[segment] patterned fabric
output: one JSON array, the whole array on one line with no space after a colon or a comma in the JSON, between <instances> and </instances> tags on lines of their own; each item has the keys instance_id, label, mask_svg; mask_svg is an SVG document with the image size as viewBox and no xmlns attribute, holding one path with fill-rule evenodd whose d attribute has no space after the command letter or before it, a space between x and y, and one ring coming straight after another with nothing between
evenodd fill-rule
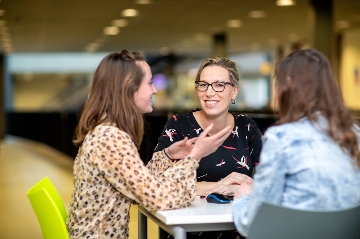
<instances>
[{"instance_id":1,"label":"patterned fabric","mask_svg":"<svg viewBox=\"0 0 360 239\"><path fill-rule=\"evenodd\" d=\"M261 133L256 123L250 118L244 115L234 115L234 127L232 133L216 151L208 156L202 159L197 170L197 181L217 182L228 175L233 172L237 172L251 176L253 171L254 165L258 164L260 152L262 147ZM197 122L192 112L184 114L177 114L170 118L166 124L161 135L158 140L158 144L155 149L155 152L162 150L174 143L183 139L187 136L189 139L198 136L203 130Z\"/></svg>"},{"instance_id":2,"label":"patterned fabric","mask_svg":"<svg viewBox=\"0 0 360 239\"><path fill-rule=\"evenodd\" d=\"M233 212L235 225L240 233L247 237L249 227L262 201L297 209L308 210L332 210L348 208L360 203L360 171L348 153L344 152L324 131L327 126L327 121L320 115L316 124L312 124L305 118L295 122L269 128L263 136L263 148L260 157L260 163L257 167L251 196L245 195L234 200Z\"/></svg>"},{"instance_id":3,"label":"patterned fabric","mask_svg":"<svg viewBox=\"0 0 360 239\"><path fill-rule=\"evenodd\" d=\"M140 158L136 147L127 133L110 124L100 124L93 131L87 134L75 160L73 173L74 185L71 201L68 210L67 228L71 238L128 238L129 212L131 201L142 204L148 210L159 210L179 208L189 206L195 197L196 170L198 163L192 156L176 162L169 161L162 151L154 154L146 169Z\"/></svg>"}]
</instances>

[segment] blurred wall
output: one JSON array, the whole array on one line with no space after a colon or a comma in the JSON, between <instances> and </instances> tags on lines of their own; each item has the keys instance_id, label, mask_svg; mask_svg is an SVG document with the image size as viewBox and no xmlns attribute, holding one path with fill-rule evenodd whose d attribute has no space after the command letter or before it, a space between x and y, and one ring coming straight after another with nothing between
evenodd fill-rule
<instances>
[{"instance_id":1,"label":"blurred wall","mask_svg":"<svg viewBox=\"0 0 360 239\"><path fill-rule=\"evenodd\" d=\"M345 102L347 106L353 110L360 110L360 28L356 29L352 29L344 32L343 38L342 51L343 53L341 58L342 58L340 69L340 84Z\"/></svg>"}]
</instances>

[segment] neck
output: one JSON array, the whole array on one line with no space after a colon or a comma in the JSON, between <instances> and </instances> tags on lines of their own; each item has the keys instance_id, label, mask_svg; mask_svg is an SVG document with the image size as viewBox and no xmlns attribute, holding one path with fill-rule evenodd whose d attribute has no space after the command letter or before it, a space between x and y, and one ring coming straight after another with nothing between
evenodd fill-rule
<instances>
[{"instance_id":1,"label":"neck","mask_svg":"<svg viewBox=\"0 0 360 239\"><path fill-rule=\"evenodd\" d=\"M211 135L215 134L223 129L227 126L229 125L233 126L233 121L230 113L226 112L227 113L214 117L210 117L204 114L204 111L198 111L198 117L195 116L196 119L201 127L204 129L210 125L211 124L213 124L213 128L212 129L209 133L209 135Z\"/></svg>"}]
</instances>

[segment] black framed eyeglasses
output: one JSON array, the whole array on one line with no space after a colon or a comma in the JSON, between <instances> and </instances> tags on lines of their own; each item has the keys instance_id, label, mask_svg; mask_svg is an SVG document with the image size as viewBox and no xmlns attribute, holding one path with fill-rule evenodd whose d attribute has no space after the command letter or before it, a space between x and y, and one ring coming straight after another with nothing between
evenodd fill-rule
<instances>
[{"instance_id":1,"label":"black framed eyeglasses","mask_svg":"<svg viewBox=\"0 0 360 239\"><path fill-rule=\"evenodd\" d=\"M195 88L199 91L203 92L207 90L210 84L212 88L215 92L220 92L224 91L225 88L227 84L234 86L234 84L230 82L221 81L217 81L212 83L211 84L204 81L195 81Z\"/></svg>"}]
</instances>

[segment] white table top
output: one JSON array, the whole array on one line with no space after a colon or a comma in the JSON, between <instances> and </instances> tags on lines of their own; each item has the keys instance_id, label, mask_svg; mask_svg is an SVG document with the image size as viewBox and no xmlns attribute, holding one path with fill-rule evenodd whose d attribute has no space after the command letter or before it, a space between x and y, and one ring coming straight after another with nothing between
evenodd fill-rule
<instances>
[{"instance_id":1,"label":"white table top","mask_svg":"<svg viewBox=\"0 0 360 239\"><path fill-rule=\"evenodd\" d=\"M232 202L228 204L222 204L208 203L205 199L201 199L197 196L190 206L186 208L177 209L171 210L155 211L151 212L154 216L164 223L168 225L190 224L199 223L224 223L233 222L232 207Z\"/></svg>"}]
</instances>

